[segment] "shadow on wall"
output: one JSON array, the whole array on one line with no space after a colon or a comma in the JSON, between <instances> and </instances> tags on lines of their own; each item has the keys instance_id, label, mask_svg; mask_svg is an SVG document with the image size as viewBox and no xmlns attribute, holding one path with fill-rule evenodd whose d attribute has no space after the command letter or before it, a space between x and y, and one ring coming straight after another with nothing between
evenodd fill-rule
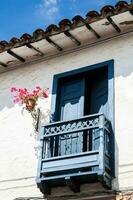
<instances>
[{"instance_id":1,"label":"shadow on wall","mask_svg":"<svg viewBox=\"0 0 133 200\"><path fill-rule=\"evenodd\" d=\"M3 111L1 110L6 109L14 107L14 105L11 95L10 88L5 90L3 88L1 89L0 90L0 111Z\"/></svg>"},{"instance_id":2,"label":"shadow on wall","mask_svg":"<svg viewBox=\"0 0 133 200\"><path fill-rule=\"evenodd\" d=\"M119 150L118 145L114 134L114 145L113 143L114 147L114 179L112 181L112 189L116 191L120 190L119 189Z\"/></svg>"},{"instance_id":3,"label":"shadow on wall","mask_svg":"<svg viewBox=\"0 0 133 200\"><path fill-rule=\"evenodd\" d=\"M122 64L116 72L115 76L116 78L119 77L128 78L129 75L130 77L131 73L133 77L133 66L129 66L129 68L127 63L124 64L124 61Z\"/></svg>"},{"instance_id":4,"label":"shadow on wall","mask_svg":"<svg viewBox=\"0 0 133 200\"><path fill-rule=\"evenodd\" d=\"M1 110L5 107L11 108L13 105L10 92L10 88L14 86L20 86L25 87L25 84L27 87L27 81L29 81L28 85L30 88L34 85L36 85L37 84L33 83L33 76L35 80L34 81L38 82L40 78L40 82L42 83L42 79L44 84L44 80L46 75L47 76L49 74L45 75L44 67L41 62L40 64L42 65L37 71L36 65L27 66L23 66L18 69L13 69L10 71L1 74L0 79L1 84L0 89L0 110ZM126 50L125 52L126 46L123 46L121 50L122 52L123 50L123 56L119 57L116 60L114 56L115 75L116 79L117 77L128 78L133 72L133 66L129 58L132 53L130 53L131 49L127 55ZM59 69L53 68L53 75L51 71L46 72L50 74L50 78L56 73L57 73ZM95 62L97 63L103 62L107 60L107 59L111 60L112 58L113 57L110 58L110 57L105 60L102 59L104 58L99 58L99 62ZM64 71L71 71L67 69L68 67L67 65L66 68L64 68ZM63 58L67 56L65 55L61 57L63 61ZM81 66L77 68L80 68L86 67L81 65ZM88 66L92 67L91 66L91 64L89 64ZM54 62L54 58L53 60L50 62ZM59 68L64 67L63 65ZM92 65L93 65L96 63L94 62ZM29 76L31 76L30 80L29 77ZM116 47L116 51L118 51L117 49ZM39 77L37 80L37 76ZM122 40L120 39L119 39L120 41ZM90 61L92 59L91 57ZM54 63L50 64L53 65L53 64ZM121 41L120 44L121 46ZM95 49L94 47L94 49L93 52ZM76 67L74 67L75 68L76 70ZM40 73L41 71L41 75ZM43 79L42 77L43 75Z\"/></svg>"}]
</instances>

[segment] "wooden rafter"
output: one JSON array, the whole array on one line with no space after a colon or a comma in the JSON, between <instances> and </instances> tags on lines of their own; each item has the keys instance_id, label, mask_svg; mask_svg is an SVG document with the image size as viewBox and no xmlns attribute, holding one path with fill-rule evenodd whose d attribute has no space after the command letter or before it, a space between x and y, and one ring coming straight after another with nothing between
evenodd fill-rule
<instances>
[{"instance_id":1,"label":"wooden rafter","mask_svg":"<svg viewBox=\"0 0 133 200\"><path fill-rule=\"evenodd\" d=\"M37 52L42 56L44 56L44 53L42 52L38 49L29 43L27 43L26 46L31 49Z\"/></svg>"},{"instance_id":2,"label":"wooden rafter","mask_svg":"<svg viewBox=\"0 0 133 200\"><path fill-rule=\"evenodd\" d=\"M24 63L25 61L25 59L12 51L13 50L8 49L10 50L7 50L7 53L16 58L20 61Z\"/></svg>"},{"instance_id":3,"label":"wooden rafter","mask_svg":"<svg viewBox=\"0 0 133 200\"><path fill-rule=\"evenodd\" d=\"M74 37L69 31L65 31L64 34L72 40L77 46L81 45L81 42Z\"/></svg>"},{"instance_id":4,"label":"wooden rafter","mask_svg":"<svg viewBox=\"0 0 133 200\"><path fill-rule=\"evenodd\" d=\"M87 23L85 23L85 25L89 31L90 31L97 37L95 38L99 38L98 39L102 37Z\"/></svg>"},{"instance_id":5,"label":"wooden rafter","mask_svg":"<svg viewBox=\"0 0 133 200\"><path fill-rule=\"evenodd\" d=\"M121 31L121 30L113 20L111 17L107 17L107 19L110 23L115 29L119 34Z\"/></svg>"},{"instance_id":6,"label":"wooden rafter","mask_svg":"<svg viewBox=\"0 0 133 200\"><path fill-rule=\"evenodd\" d=\"M59 51L60 51L64 50L56 43L51 39L51 38L47 37L45 38L47 42L48 42L53 46Z\"/></svg>"}]
</instances>

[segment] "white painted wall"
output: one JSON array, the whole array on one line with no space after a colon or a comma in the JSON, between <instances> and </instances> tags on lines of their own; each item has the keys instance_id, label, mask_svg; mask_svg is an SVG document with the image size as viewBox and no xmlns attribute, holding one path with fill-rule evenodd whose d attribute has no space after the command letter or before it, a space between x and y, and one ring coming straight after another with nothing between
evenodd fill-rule
<instances>
[{"instance_id":1,"label":"white painted wall","mask_svg":"<svg viewBox=\"0 0 133 200\"><path fill-rule=\"evenodd\" d=\"M32 118L26 111L22 114L22 108L17 105L13 105L10 92L10 88L14 86L21 87L25 87L29 89L33 89L37 85L49 87L51 92L53 75L59 73L86 66L112 59L115 61L115 146L116 148L115 157L116 177L113 182L113 189L120 190L133 189L133 155L132 157L133 147L132 143L133 139L133 124L132 120L133 106L133 63L132 59L133 45L133 39L132 41L133 34L128 34L128 35L91 47L63 55L62 56L43 61L26 66L1 74L0 75L0 199L12 200L18 197L38 197L42 195L36 187L35 183L35 179L37 167L37 159L35 152L36 141L33 135ZM41 103L42 107L45 112L50 108L50 97L48 102Z\"/></svg>"}]
</instances>

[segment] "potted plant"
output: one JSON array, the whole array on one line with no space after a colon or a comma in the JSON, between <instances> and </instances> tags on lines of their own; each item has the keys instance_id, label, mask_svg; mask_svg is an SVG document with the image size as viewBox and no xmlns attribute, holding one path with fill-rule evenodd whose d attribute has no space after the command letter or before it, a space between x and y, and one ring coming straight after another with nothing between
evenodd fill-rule
<instances>
[{"instance_id":1,"label":"potted plant","mask_svg":"<svg viewBox=\"0 0 133 200\"><path fill-rule=\"evenodd\" d=\"M34 111L37 104L38 99L41 98L47 98L48 96L48 88L44 89L39 86L35 86L37 87L31 92L30 92L25 88L19 88L13 87L12 86L11 91L13 94L13 102L16 103L24 104L27 111L28 110L30 112Z\"/></svg>"}]
</instances>

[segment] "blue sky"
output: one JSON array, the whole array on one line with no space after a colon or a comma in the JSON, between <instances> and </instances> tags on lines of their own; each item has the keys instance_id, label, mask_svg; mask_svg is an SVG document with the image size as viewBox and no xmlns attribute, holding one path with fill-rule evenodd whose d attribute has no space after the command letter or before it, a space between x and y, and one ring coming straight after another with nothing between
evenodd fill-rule
<instances>
[{"instance_id":1,"label":"blue sky","mask_svg":"<svg viewBox=\"0 0 133 200\"><path fill-rule=\"evenodd\" d=\"M0 40L9 40L13 37L19 37L24 33L26 32L30 34L36 29L39 28L45 29L50 23L58 24L59 21L64 18L72 19L73 17L74 16L78 14L83 16L84 17L89 10L95 10L99 11L102 6L109 4L114 5L119 1L113 0L0 0ZM131 0L127 0L128 4Z\"/></svg>"}]
</instances>

